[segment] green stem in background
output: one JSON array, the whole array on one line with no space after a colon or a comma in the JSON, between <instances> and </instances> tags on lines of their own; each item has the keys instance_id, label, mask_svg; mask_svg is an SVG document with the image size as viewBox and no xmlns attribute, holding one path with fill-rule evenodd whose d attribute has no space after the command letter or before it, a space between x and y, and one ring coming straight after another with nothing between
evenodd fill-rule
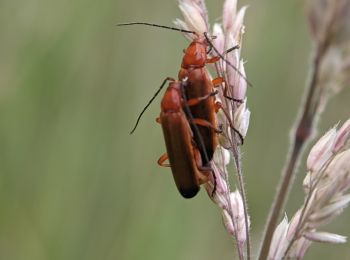
<instances>
[{"instance_id":1,"label":"green stem in background","mask_svg":"<svg viewBox=\"0 0 350 260\"><path fill-rule=\"evenodd\" d=\"M231 131L231 136L233 136L233 140L226 138L229 140L232 154L234 159L236 170L236 175L238 186L239 192L242 198L244 214L245 227L246 239L246 254L247 260L250 260L250 254L251 246L250 241L249 224L249 220L246 194L245 190L243 174L242 170L240 153L240 149L235 139L237 134L232 128ZM240 260L244 260L244 253L242 251L236 236L235 237L238 254ZM223 70L220 64L214 64L219 76L226 77L226 75L219 74ZM230 103L235 109L235 103L225 98L224 102L226 102L226 107L230 107ZM230 216L232 217L232 221L235 226L236 230L238 230L237 226L233 217L232 211L230 211ZM225 78L225 82L229 82L227 78ZM233 96L233 92L229 94ZM229 183L228 178L226 183Z\"/></svg>"},{"instance_id":2,"label":"green stem in background","mask_svg":"<svg viewBox=\"0 0 350 260\"><path fill-rule=\"evenodd\" d=\"M316 90L317 80L317 76L319 68L319 62L315 59L313 76L309 87L306 102L303 108L302 115L297 124L291 144L292 149L288 154L286 166L282 172L282 176L275 197L268 219L268 223L264 235L261 249L259 259L262 260L267 258L273 234L281 215L282 210L283 210L296 175L296 169L302 157L302 152L304 147L314 130L314 125L316 116L316 112L318 105L312 103L320 103L318 102L313 102Z\"/></svg>"},{"instance_id":3,"label":"green stem in background","mask_svg":"<svg viewBox=\"0 0 350 260\"><path fill-rule=\"evenodd\" d=\"M330 45L330 41L333 31L338 6L336 4L328 10L328 14L325 16L322 35L316 44L316 50L312 65L311 78L308 89L307 89L305 102L301 109L300 117L297 118L291 143L290 145L291 149L287 156L286 165L282 173L281 179L278 187L272 207L270 211L266 228L264 233L263 240L259 256L260 260L267 259L274 231L277 225L291 189L296 175L296 169L299 164L302 157L303 151L307 143L311 138L315 130L315 126L320 112L320 101L323 91L318 81L320 72L320 65Z\"/></svg>"},{"instance_id":4,"label":"green stem in background","mask_svg":"<svg viewBox=\"0 0 350 260\"><path fill-rule=\"evenodd\" d=\"M239 157L240 153L239 148L238 146L233 146L235 151L234 156L235 162L236 164L237 176L239 187L239 191L241 195L243 203L244 215L245 226L246 238L246 256L248 260L250 260L250 238L249 227L248 212L246 195L242 170L241 163L241 161Z\"/></svg>"},{"instance_id":5,"label":"green stem in background","mask_svg":"<svg viewBox=\"0 0 350 260\"><path fill-rule=\"evenodd\" d=\"M291 144L292 149L288 155L286 166L283 171L281 180L278 186L277 192L270 213L267 226L265 232L259 258L261 260L267 258L273 234L279 220L295 178L296 173L296 169L299 164L302 157L302 152L306 144L309 140L315 130L315 123L318 117L318 112L320 101L321 89L318 85L318 80L320 68L320 64L329 45L329 41L324 41L318 46L313 64L312 75L307 94L305 104L302 109L302 116L298 119Z\"/></svg>"}]
</instances>

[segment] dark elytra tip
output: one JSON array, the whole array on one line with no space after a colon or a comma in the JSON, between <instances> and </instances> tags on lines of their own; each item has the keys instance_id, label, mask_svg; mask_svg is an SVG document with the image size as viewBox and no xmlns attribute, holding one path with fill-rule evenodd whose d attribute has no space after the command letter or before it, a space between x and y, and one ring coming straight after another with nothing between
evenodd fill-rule
<instances>
[{"instance_id":1,"label":"dark elytra tip","mask_svg":"<svg viewBox=\"0 0 350 260\"><path fill-rule=\"evenodd\" d=\"M196 188L179 188L179 191L182 196L187 199L189 199L195 197L198 192L201 189L198 187L194 187Z\"/></svg>"}]
</instances>

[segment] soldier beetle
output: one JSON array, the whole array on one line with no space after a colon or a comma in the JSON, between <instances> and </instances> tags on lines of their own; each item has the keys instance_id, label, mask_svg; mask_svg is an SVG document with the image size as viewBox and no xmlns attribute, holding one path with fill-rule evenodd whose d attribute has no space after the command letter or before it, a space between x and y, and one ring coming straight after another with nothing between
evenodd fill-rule
<instances>
[{"instance_id":1,"label":"soldier beetle","mask_svg":"<svg viewBox=\"0 0 350 260\"><path fill-rule=\"evenodd\" d=\"M186 50L182 61L181 68L178 75L179 81L173 79L167 78L151 100L146 106L139 116L135 125L131 133L135 130L143 113L168 80L172 80L163 98L161 108L161 115L158 120L162 125L163 132L168 154L163 156L158 160L158 164L163 165L165 160L169 159L170 164L175 182L180 193L186 198L190 198L196 195L199 189L199 185L208 181L210 169L209 165L218 142L217 133L221 131L217 129L216 113L220 106L215 100L213 96L215 86L221 85L225 80L221 77L211 80L205 64L218 62L222 58L241 75L239 71L222 56L211 43L207 33L201 36L194 32L166 26L146 23L126 23L118 26L140 24L153 26L195 34L196 36ZM214 49L218 55L209 59L207 52L208 47ZM232 100L241 102L226 95L226 88L224 88L224 96ZM231 51L237 47L234 47L225 52ZM187 102L183 108L183 102ZM235 130L231 122L230 126ZM241 136L240 133L236 131Z\"/></svg>"},{"instance_id":2,"label":"soldier beetle","mask_svg":"<svg viewBox=\"0 0 350 260\"><path fill-rule=\"evenodd\" d=\"M224 81L221 77L211 80L206 66L207 63L213 63L219 60L216 56L210 59L207 58L207 51L208 43L205 37L196 37L190 44L186 50L182 61L181 68L178 74L179 80L187 78L187 84L185 90L186 97L189 99L195 98L200 96L204 96L214 91L214 85L219 85ZM198 126L198 132L194 131L194 140L198 143L202 139L204 143L204 149L200 149L201 155L204 165L208 165L213 156L216 147L218 143L218 139L214 129L217 125L216 115L217 109L214 97L211 97L190 108L191 113L194 118L199 118L207 122L207 123ZM208 125L214 126L209 128Z\"/></svg>"},{"instance_id":3,"label":"soldier beetle","mask_svg":"<svg viewBox=\"0 0 350 260\"><path fill-rule=\"evenodd\" d=\"M189 120L183 108L185 106L191 107L192 106L202 102L214 94L210 93L208 95L198 98L186 100L183 99L183 90L184 86L182 81L178 81L172 80L167 89L161 102L161 111L160 116L157 120L161 125L162 127L167 153L160 157L158 164L162 166L166 166L164 163L168 158L175 183L181 195L185 198L191 198L195 196L199 190L201 184L208 182L212 168L203 166L200 152L197 144L193 138L193 133L189 123L196 124L201 121L194 118Z\"/></svg>"},{"instance_id":4,"label":"soldier beetle","mask_svg":"<svg viewBox=\"0 0 350 260\"><path fill-rule=\"evenodd\" d=\"M187 80L178 81L168 77L163 82L159 89L148 103L139 116L133 131L135 130L140 118L144 112L165 85L167 81L170 81L169 85L164 94L161 104L161 112L156 121L161 124L166 146L167 153L161 156L158 161L159 166L170 166L175 183L181 195L185 198L192 198L198 193L201 184L208 182L212 169L203 164L199 147L202 146L202 150L205 150L201 139L198 144L193 138L193 128L197 131L196 125L205 125L202 119L193 118L189 109L191 106L195 106L216 94L216 92L210 93L204 96L198 97L191 99L187 99L184 92L184 88L186 88ZM165 160L169 160L170 164L165 164ZM215 175L213 179L215 184ZM191 129L191 125L195 125ZM206 154L204 157L208 158Z\"/></svg>"},{"instance_id":5,"label":"soldier beetle","mask_svg":"<svg viewBox=\"0 0 350 260\"><path fill-rule=\"evenodd\" d=\"M180 70L178 76L180 81L185 78L187 78L187 84L185 89L185 93L188 99L204 96L212 92L215 87L222 85L225 81L223 77L219 77L211 81L206 65L207 63L215 63L221 59L225 61L227 65L233 68L251 85L249 81L243 76L235 66L228 62L218 50L213 46L207 33L200 35L195 32L167 26L142 22L133 22L129 23L118 24L118 26L135 25L144 25L174 30L195 35L195 37L185 51ZM221 107L219 103L215 103L214 96L190 108L192 116L198 119L202 119L202 125L198 125L198 131L194 131L194 140L198 143L201 139L204 144L204 147L199 149L204 164L209 164L218 143L217 135L214 130L217 126L216 117L216 113ZM237 102L242 102L242 100L238 100L228 96L226 87L224 87L224 97ZM217 55L211 58L208 58L208 48L213 49ZM233 126L230 121L230 125L238 135L243 143L243 137ZM239 47L235 46L224 52L227 53ZM229 114L225 111L224 111L225 115Z\"/></svg>"},{"instance_id":6,"label":"soldier beetle","mask_svg":"<svg viewBox=\"0 0 350 260\"><path fill-rule=\"evenodd\" d=\"M226 83L224 77L218 77L212 80L210 78L209 73L206 67L207 64L214 63L222 59L230 66L237 70L238 74L245 78L236 68L223 57L211 42L206 32L201 36L195 33L196 37L190 44L186 50L182 61L181 68L178 75L179 79L188 78L188 83L185 89L185 94L189 99L204 95L213 92L214 88ZM229 122L231 128L237 133L243 145L243 136L234 127L227 112L224 110L219 102L215 102L214 98L210 98L190 108L192 116L206 121L206 123L198 126L199 130L194 132L194 138L197 142L201 139L203 139L205 150L200 149L204 164L208 164L212 158L218 142L218 137L214 130L217 125L216 114L219 109L222 109ZM243 101L228 96L226 85L225 85L223 93L225 97L236 102L241 102ZM218 55L208 59L208 48L213 49ZM239 47L235 46L224 52L227 53ZM207 158L203 157L206 153Z\"/></svg>"}]
</instances>

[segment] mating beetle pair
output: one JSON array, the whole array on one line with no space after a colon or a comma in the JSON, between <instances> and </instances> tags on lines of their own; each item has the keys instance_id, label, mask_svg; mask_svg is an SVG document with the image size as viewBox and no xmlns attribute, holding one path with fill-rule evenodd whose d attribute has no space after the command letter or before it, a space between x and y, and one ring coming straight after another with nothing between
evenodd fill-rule
<instances>
[{"instance_id":1,"label":"mating beetle pair","mask_svg":"<svg viewBox=\"0 0 350 260\"><path fill-rule=\"evenodd\" d=\"M161 124L165 141L167 153L161 156L157 163L162 166L170 166L172 171L175 183L181 195L185 198L192 198L198 193L201 184L208 182L212 173L215 183L215 177L210 166L211 161L218 142L218 135L221 131L218 126L216 115L217 111L221 108L220 103L216 102L214 97L216 93L214 87L220 86L225 80L221 77L211 80L205 64L218 62L223 56L216 51L219 56L208 58L207 52L208 46L215 49L206 33L202 37L195 32L164 26L145 23L130 23L121 25L129 25L140 24L160 27L197 35L186 50L182 61L181 68L178 74L178 82L174 79L170 78L165 79L162 85L148 104L141 113L132 132L133 133L143 113L167 82L170 82L161 102L161 112L157 122ZM165 160L169 160L170 164L165 164ZM237 47L229 49L232 50Z\"/></svg>"}]
</instances>

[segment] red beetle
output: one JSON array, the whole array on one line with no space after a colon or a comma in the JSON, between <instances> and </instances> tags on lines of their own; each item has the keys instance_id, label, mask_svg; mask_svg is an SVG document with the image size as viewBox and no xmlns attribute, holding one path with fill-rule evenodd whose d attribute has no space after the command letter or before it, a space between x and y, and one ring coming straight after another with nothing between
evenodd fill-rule
<instances>
[{"instance_id":1,"label":"red beetle","mask_svg":"<svg viewBox=\"0 0 350 260\"><path fill-rule=\"evenodd\" d=\"M161 103L161 112L157 121L161 124L165 141L167 153L160 157L158 164L162 166L170 166L172 171L175 183L181 195L186 198L191 198L195 196L199 190L201 184L205 183L209 180L211 169L208 167L203 166L201 156L196 143L193 139L193 133L188 119L183 108L185 106L191 106L202 102L208 98L212 94L199 98L186 101L182 98L183 94L182 92L184 87L183 82L179 81L171 81L165 93ZM191 123L196 124L197 120L192 118ZM163 164L168 158L170 165Z\"/></svg>"}]
</instances>

